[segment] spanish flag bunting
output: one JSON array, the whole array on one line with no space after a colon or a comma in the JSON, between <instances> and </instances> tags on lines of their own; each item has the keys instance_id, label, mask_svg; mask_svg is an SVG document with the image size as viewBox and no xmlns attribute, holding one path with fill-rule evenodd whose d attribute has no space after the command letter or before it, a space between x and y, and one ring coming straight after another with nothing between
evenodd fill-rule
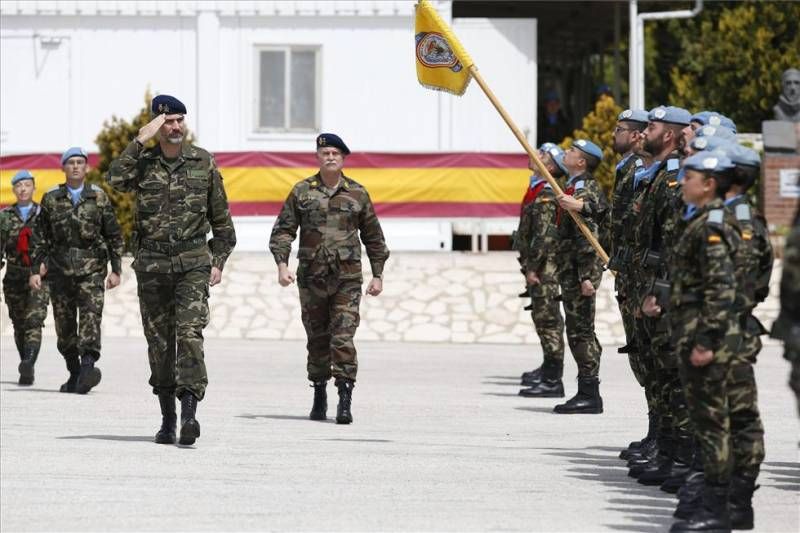
<instances>
[{"instance_id":1,"label":"spanish flag bunting","mask_svg":"<svg viewBox=\"0 0 800 533\"><path fill-rule=\"evenodd\" d=\"M429 89L445 91L459 96L463 95L472 77L470 71L474 63L445 21L439 15L433 6L426 0L421 0L416 6L415 31L415 48L417 76L420 84Z\"/></svg>"}]
</instances>

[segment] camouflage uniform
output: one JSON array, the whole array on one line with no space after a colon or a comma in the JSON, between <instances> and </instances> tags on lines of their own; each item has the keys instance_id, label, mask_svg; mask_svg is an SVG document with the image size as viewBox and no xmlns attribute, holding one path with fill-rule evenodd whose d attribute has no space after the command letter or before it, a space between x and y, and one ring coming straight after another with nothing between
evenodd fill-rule
<instances>
[{"instance_id":1,"label":"camouflage uniform","mask_svg":"<svg viewBox=\"0 0 800 533\"><path fill-rule=\"evenodd\" d=\"M320 176L316 174L296 184L290 192L274 225L268 246L277 264L288 263L292 243L300 227L297 277L303 322L307 335L307 363L308 379L313 382L323 382L331 378L355 381L357 372L357 360L353 337L360 320L359 309L362 279L361 254L361 241L365 245L373 276L380 277L389 254L380 225L367 191L359 184L343 175L337 188L333 191L324 186Z\"/></svg>"},{"instance_id":2,"label":"camouflage uniform","mask_svg":"<svg viewBox=\"0 0 800 533\"><path fill-rule=\"evenodd\" d=\"M595 288L599 287L602 276L602 264L595 251L580 231L575 223L567 213L560 211L557 217L559 238L558 255L558 273L564 306L567 337L570 349L577 364L579 377L597 378L599 371L600 359L602 350L595 334L595 296L586 297L581 294L580 287L582 281L589 279ZM608 208L607 203L598 183L588 172L582 175L571 177L564 192L585 202L581 214L593 235L598 236L598 222L604 218Z\"/></svg>"},{"instance_id":3,"label":"camouflage uniform","mask_svg":"<svg viewBox=\"0 0 800 533\"><path fill-rule=\"evenodd\" d=\"M184 396L183 392L189 392L199 400L203 399L208 381L204 359L203 330L209 321L209 277L212 266L222 270L236 243L236 237L221 176L212 155L198 146L183 144L179 158L172 160L165 159L159 146L147 150L135 139L111 165L107 177L108 183L118 191L136 193L135 230L131 240L135 259L132 266L137 276L139 301L151 372L149 382L155 394ZM213 230L213 237L207 241L208 232Z\"/></svg>"},{"instance_id":4,"label":"camouflage uniform","mask_svg":"<svg viewBox=\"0 0 800 533\"><path fill-rule=\"evenodd\" d=\"M47 307L49 300L49 291L45 282L39 290L32 290L28 284L32 263L30 253L30 238L41 211L41 206L33 202L27 220L23 220L16 203L0 211L0 268L5 263L6 271L3 281L3 294L13 326L15 344L21 359L31 350L34 354L34 362L40 348L42 329L47 313Z\"/></svg>"},{"instance_id":5,"label":"camouflage uniform","mask_svg":"<svg viewBox=\"0 0 800 533\"><path fill-rule=\"evenodd\" d=\"M734 465L735 474L753 480L757 477L764 454L763 428L757 403L757 390L753 366L762 346L760 336L767 331L752 314L753 309L768 296L773 262L773 255L765 219L750 206L745 195L739 195L725 202L727 208L734 214L742 233L742 240L736 259L737 276L740 286L737 292L737 307L742 338L741 348L732 358L728 385Z\"/></svg>"},{"instance_id":6,"label":"camouflage uniform","mask_svg":"<svg viewBox=\"0 0 800 533\"><path fill-rule=\"evenodd\" d=\"M533 201L524 206L519 228L521 262L526 272L536 272L541 284L528 288L532 298L532 319L541 343L544 357L543 368L553 369L549 379L561 379L563 372L564 342L564 320L560 308L560 295L556 262L556 252L558 245L558 233L556 223L557 206L554 194L549 185L545 184Z\"/></svg>"},{"instance_id":7,"label":"camouflage uniform","mask_svg":"<svg viewBox=\"0 0 800 533\"><path fill-rule=\"evenodd\" d=\"M721 199L715 199L706 206L697 210L670 255L670 268L672 282L669 313L673 335L676 340L682 381L685 385L686 398L692 422L702 456L706 484L725 485L731 480L731 432L727 385L731 361L735 358L741 339L738 316L734 307L737 289L734 261L741 242L735 219L726 212ZM714 352L713 360L707 366L697 367L692 365L689 360L694 346L701 346Z\"/></svg>"},{"instance_id":8,"label":"camouflage uniform","mask_svg":"<svg viewBox=\"0 0 800 533\"><path fill-rule=\"evenodd\" d=\"M800 209L795 218L792 229L786 240L783 259L783 271L780 288L780 296L781 308L778 318L773 325L771 336L784 341L784 356L791 364L789 385L796 395L798 414L800 414Z\"/></svg>"},{"instance_id":9,"label":"camouflage uniform","mask_svg":"<svg viewBox=\"0 0 800 533\"><path fill-rule=\"evenodd\" d=\"M101 323L105 289L104 283L107 272L107 264L110 260L112 272L120 274L123 245L121 230L109 197L97 186L84 183L78 202L74 205L65 183L45 192L42 201L42 211L33 234L32 273L38 275L40 263L45 263L54 317L58 349L65 359L71 375L78 371L78 357L88 356L97 361L101 353Z\"/></svg>"},{"instance_id":10,"label":"camouflage uniform","mask_svg":"<svg viewBox=\"0 0 800 533\"><path fill-rule=\"evenodd\" d=\"M642 321L648 334L649 355L654 368L653 395L659 410L659 447L664 455L675 456L685 465L691 461L692 433L683 387L678 370L679 366L673 334L670 330L669 306L667 291L670 281L670 272L667 267L675 244L683 229L683 202L677 177L680 166L677 152L673 152L665 161L653 163L648 171L654 173L647 192L642 199L635 233L636 249L642 253L636 260L639 271L638 301L642 302L647 295L657 295L663 312L659 317ZM658 286L666 287L659 295Z\"/></svg>"}]
</instances>

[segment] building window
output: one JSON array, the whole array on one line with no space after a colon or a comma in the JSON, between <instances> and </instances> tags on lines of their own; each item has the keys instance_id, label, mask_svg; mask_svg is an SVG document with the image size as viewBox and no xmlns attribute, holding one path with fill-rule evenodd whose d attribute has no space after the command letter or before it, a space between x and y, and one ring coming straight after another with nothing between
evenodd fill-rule
<instances>
[{"instance_id":1,"label":"building window","mask_svg":"<svg viewBox=\"0 0 800 533\"><path fill-rule=\"evenodd\" d=\"M319 130L319 49L308 47L287 47L259 47L256 52L256 104L256 130L261 131L290 131L297 132Z\"/></svg>"}]
</instances>

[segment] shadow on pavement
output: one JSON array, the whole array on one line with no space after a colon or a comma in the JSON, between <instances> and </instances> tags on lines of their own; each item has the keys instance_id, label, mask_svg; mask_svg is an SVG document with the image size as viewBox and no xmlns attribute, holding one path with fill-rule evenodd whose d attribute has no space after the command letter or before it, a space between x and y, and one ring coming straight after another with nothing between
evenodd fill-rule
<instances>
[{"instance_id":1,"label":"shadow on pavement","mask_svg":"<svg viewBox=\"0 0 800 533\"><path fill-rule=\"evenodd\" d=\"M795 492L800 492L800 463L784 462L764 462L761 466L761 476L759 479L763 485L773 488Z\"/></svg>"},{"instance_id":2,"label":"shadow on pavement","mask_svg":"<svg viewBox=\"0 0 800 533\"><path fill-rule=\"evenodd\" d=\"M485 380L480 383L486 385L497 385L506 386L525 387L519 384L519 380L506 380L502 381L496 380Z\"/></svg>"},{"instance_id":3,"label":"shadow on pavement","mask_svg":"<svg viewBox=\"0 0 800 533\"><path fill-rule=\"evenodd\" d=\"M336 421L332 418L329 418L323 421L314 421L310 420L308 416L288 415L274 415L268 414L260 415L246 414L241 415L237 415L237 418L242 418L251 420L262 419L285 420L294 420L310 422L325 423L333 423Z\"/></svg>"},{"instance_id":4,"label":"shadow on pavement","mask_svg":"<svg viewBox=\"0 0 800 533\"><path fill-rule=\"evenodd\" d=\"M620 531L657 532L667 531L674 520L672 516L677 501L672 495L664 493L656 487L650 487L638 484L636 480L628 477L626 463L617 457L619 449L610 447L589 447L582 449L567 450L562 449L545 452L549 455L566 458L570 465L567 476L583 482L598 483L604 485L604 492L621 496L609 498L607 510L624 515L626 523L604 525L609 528Z\"/></svg>"},{"instance_id":5,"label":"shadow on pavement","mask_svg":"<svg viewBox=\"0 0 800 533\"><path fill-rule=\"evenodd\" d=\"M5 381L0 383L5 384L10 384L15 386L13 387L3 388L3 392L33 392L56 393L62 393L57 389L50 389L34 388L30 386L20 386L14 381Z\"/></svg>"},{"instance_id":6,"label":"shadow on pavement","mask_svg":"<svg viewBox=\"0 0 800 533\"><path fill-rule=\"evenodd\" d=\"M91 439L96 440L120 441L127 442L146 442L153 443L154 437L152 436L135 436L113 435L76 435L74 436L65 436L57 437L58 439L63 440Z\"/></svg>"},{"instance_id":7,"label":"shadow on pavement","mask_svg":"<svg viewBox=\"0 0 800 533\"><path fill-rule=\"evenodd\" d=\"M518 393L516 392L510 393L488 392L483 392L482 395L494 396L501 397L518 397Z\"/></svg>"},{"instance_id":8,"label":"shadow on pavement","mask_svg":"<svg viewBox=\"0 0 800 533\"><path fill-rule=\"evenodd\" d=\"M389 443L394 442L393 440L381 439L370 439L348 438L317 438L315 439L310 439L308 440L325 441L350 442L356 442L379 443Z\"/></svg>"},{"instance_id":9,"label":"shadow on pavement","mask_svg":"<svg viewBox=\"0 0 800 533\"><path fill-rule=\"evenodd\" d=\"M521 378L520 376L497 376L493 375L491 376L485 376L485 379L490 380L508 380L519 382Z\"/></svg>"},{"instance_id":10,"label":"shadow on pavement","mask_svg":"<svg viewBox=\"0 0 800 533\"><path fill-rule=\"evenodd\" d=\"M546 406L539 407L516 407L513 409L517 410L540 413L553 414L553 406L548 407Z\"/></svg>"}]
</instances>

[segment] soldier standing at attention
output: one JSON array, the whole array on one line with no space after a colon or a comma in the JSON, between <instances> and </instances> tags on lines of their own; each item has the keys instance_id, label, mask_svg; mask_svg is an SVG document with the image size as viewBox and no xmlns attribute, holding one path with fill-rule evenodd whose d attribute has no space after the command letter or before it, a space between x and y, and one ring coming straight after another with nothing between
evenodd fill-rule
<instances>
[{"instance_id":1,"label":"soldier standing at attention","mask_svg":"<svg viewBox=\"0 0 800 533\"><path fill-rule=\"evenodd\" d=\"M531 180L519 227L521 261L531 297L532 320L541 343L543 354L543 364L538 368L522 375L522 384L529 387L519 391L519 396L532 397L564 397L564 391L562 382L564 346L563 336L564 320L560 307L560 293L557 270L558 229L556 223L557 206L552 188L543 178L533 175ZM567 173L563 163L563 152L557 145L541 146L539 152L542 162L555 179ZM528 168L535 170L532 160Z\"/></svg>"},{"instance_id":2,"label":"soldier standing at attention","mask_svg":"<svg viewBox=\"0 0 800 533\"><path fill-rule=\"evenodd\" d=\"M18 368L20 376L18 383L22 385L32 385L34 381L34 367L41 345L41 332L46 315L49 296L47 285L43 284L41 290L36 291L31 289L28 282L32 264L30 252L30 241L33 229L41 212L41 206L32 200L35 189L34 176L27 170L20 170L10 180L17 202L0 211L0 269L5 259L6 273L3 279L3 293L14 331L14 339L21 361Z\"/></svg>"},{"instance_id":3,"label":"soldier standing at attention","mask_svg":"<svg viewBox=\"0 0 800 533\"><path fill-rule=\"evenodd\" d=\"M716 530L729 531L731 526L728 508L728 495L733 465L731 454L730 408L728 391L729 371L741 341L738 313L735 304L737 293L735 262L741 240L738 226L732 214L724 208L723 198L730 184L729 176L735 165L724 155L701 150L684 162L685 175L682 186L682 196L687 206L684 211L685 229L671 250L669 265L672 280L669 316L673 337L676 341L677 356L688 409L702 458L704 475L702 502L685 521L675 522L671 532Z\"/></svg>"},{"instance_id":4,"label":"soldier standing at attention","mask_svg":"<svg viewBox=\"0 0 800 533\"><path fill-rule=\"evenodd\" d=\"M358 366L353 337L360 320L359 309L362 282L361 243L365 245L373 276L366 290L367 295L378 296L382 291L383 266L389 255L381 227L366 189L343 174L344 160L351 152L339 136L325 132L316 138L316 154L320 169L318 173L296 184L290 192L274 225L269 244L269 248L278 266L278 283L285 287L297 280L298 284L303 322L307 335L307 372L314 389L314 400L309 419L325 421L327 414L326 382L333 376L339 395L336 421L339 425L352 423L351 400ZM300 227L298 258L299 262L296 278L289 270L288 263L292 243Z\"/></svg>"},{"instance_id":5,"label":"soldier standing at attention","mask_svg":"<svg viewBox=\"0 0 800 533\"><path fill-rule=\"evenodd\" d=\"M578 367L578 393L563 404L556 405L553 412L561 414L584 413L598 414L603 412L602 399L599 392L599 368L602 349L595 334L595 298L602 276L602 265L595 251L567 213L561 212L557 215L559 230L558 270L564 307L568 344ZM557 199L559 207L580 213L593 235L598 238L599 228L607 213L608 206L600 186L590 173L602 162L602 150L591 141L580 139L573 142L572 147L565 152L563 163L568 173L567 189Z\"/></svg>"},{"instance_id":6,"label":"soldier standing at attention","mask_svg":"<svg viewBox=\"0 0 800 533\"><path fill-rule=\"evenodd\" d=\"M122 234L111 201L101 188L83 183L89 166L86 152L78 147L72 147L62 155L61 162L67 182L45 192L42 201L42 211L33 232L32 260L29 284L35 291L43 288L42 272L46 274L52 302L58 349L64 358L70 375L68 381L61 386L61 392L87 393L101 381L101 371L94 366L101 353L101 323L105 289L112 289L119 285L123 244ZM112 272L106 277L109 260Z\"/></svg>"},{"instance_id":7,"label":"soldier standing at attention","mask_svg":"<svg viewBox=\"0 0 800 533\"><path fill-rule=\"evenodd\" d=\"M144 333L147 340L151 376L149 382L159 399L163 423L154 440L160 444L174 444L176 437L175 395L181 400L180 445L192 445L200 435L200 425L196 418L197 402L203 400L208 382L204 360L203 331L209 321L209 287L220 283L224 266L236 243L236 237L221 176L212 155L199 147L184 142L185 105L172 96L160 95L152 99L151 111L153 118L110 166L107 180L116 190L136 193L136 211L132 247ZM152 149L143 146L157 134L159 143ZM207 241L208 232L213 231L213 237Z\"/></svg>"}]
</instances>

